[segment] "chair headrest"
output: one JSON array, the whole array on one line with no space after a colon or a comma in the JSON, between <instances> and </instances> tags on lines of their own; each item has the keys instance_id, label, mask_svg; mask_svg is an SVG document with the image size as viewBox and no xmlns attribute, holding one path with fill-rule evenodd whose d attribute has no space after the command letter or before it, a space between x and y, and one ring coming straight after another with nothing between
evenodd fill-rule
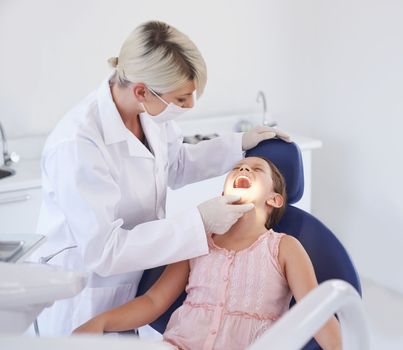
<instances>
[{"instance_id":1,"label":"chair headrest","mask_svg":"<svg viewBox=\"0 0 403 350\"><path fill-rule=\"evenodd\" d=\"M279 139L264 140L251 150L246 151L246 157L259 156L269 159L274 163L283 175L286 182L288 202L290 204L296 203L302 197L304 189L304 181L302 157L299 147L294 142L288 143Z\"/></svg>"}]
</instances>

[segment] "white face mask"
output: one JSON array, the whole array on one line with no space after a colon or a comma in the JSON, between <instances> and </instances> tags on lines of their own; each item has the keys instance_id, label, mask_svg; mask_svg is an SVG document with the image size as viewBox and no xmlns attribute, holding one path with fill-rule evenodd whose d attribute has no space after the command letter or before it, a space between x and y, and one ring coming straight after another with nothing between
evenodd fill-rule
<instances>
[{"instance_id":1,"label":"white face mask","mask_svg":"<svg viewBox=\"0 0 403 350\"><path fill-rule=\"evenodd\" d=\"M159 123L163 123L175 119L184 113L191 109L192 108L183 108L173 103L169 103L167 102L163 99L155 92L152 89L148 88L150 92L151 92L166 105L166 107L163 111L158 114L153 116L154 115L149 114L145 107L143 103L141 103L142 108L143 106L144 112L140 113L140 115L146 115L151 118L154 122Z\"/></svg>"}]
</instances>

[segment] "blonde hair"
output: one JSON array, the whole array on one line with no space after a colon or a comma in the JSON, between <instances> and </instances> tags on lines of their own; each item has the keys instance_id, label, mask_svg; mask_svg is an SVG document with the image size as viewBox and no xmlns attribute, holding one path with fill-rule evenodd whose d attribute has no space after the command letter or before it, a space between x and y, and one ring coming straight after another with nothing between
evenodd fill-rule
<instances>
[{"instance_id":1,"label":"blonde hair","mask_svg":"<svg viewBox=\"0 0 403 350\"><path fill-rule=\"evenodd\" d=\"M116 73L112 79L112 83L117 83L121 86L125 87L133 83L141 82L157 92L161 94L173 91L181 87L190 81L195 81L196 89L197 98L201 96L204 90L207 79L207 71L204 59L194 43L184 34L173 27L163 22L157 21L151 21L138 26L129 36L122 45L119 57L113 57L108 60L111 66L116 69Z\"/></svg>"}]
</instances>

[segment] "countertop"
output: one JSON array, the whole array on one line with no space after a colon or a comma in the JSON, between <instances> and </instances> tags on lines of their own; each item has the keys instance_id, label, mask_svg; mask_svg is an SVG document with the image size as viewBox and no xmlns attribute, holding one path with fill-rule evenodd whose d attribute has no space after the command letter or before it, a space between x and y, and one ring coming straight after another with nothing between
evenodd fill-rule
<instances>
[{"instance_id":1,"label":"countertop","mask_svg":"<svg viewBox=\"0 0 403 350\"><path fill-rule=\"evenodd\" d=\"M9 150L18 152L21 156L21 161L11 166L16 172L14 175L0 179L0 193L19 190L23 190L41 187L40 154L44 143L45 137L41 136L39 137L22 139L9 141ZM178 123L182 129L185 135L193 135L195 129L204 134L210 132L211 126L215 123L208 123L201 121L184 121ZM302 136L291 134L292 140L298 144L302 151L310 150L319 148L323 145L320 140ZM220 125L220 119L215 119L216 125ZM201 128L202 125L210 125L207 127ZM221 134L226 133L221 131Z\"/></svg>"},{"instance_id":2,"label":"countertop","mask_svg":"<svg viewBox=\"0 0 403 350\"><path fill-rule=\"evenodd\" d=\"M9 166L17 172L13 175L2 179L0 179L0 193L19 190L23 190L33 188L41 188L41 183L40 158L36 159L21 159L19 163Z\"/></svg>"},{"instance_id":3,"label":"countertop","mask_svg":"<svg viewBox=\"0 0 403 350\"><path fill-rule=\"evenodd\" d=\"M46 239L45 236L37 234L0 234L0 241L5 242L16 241L23 241L24 243L21 250L14 256L6 262L22 262L30 255L32 251L36 250L40 245L44 243Z\"/></svg>"}]
</instances>

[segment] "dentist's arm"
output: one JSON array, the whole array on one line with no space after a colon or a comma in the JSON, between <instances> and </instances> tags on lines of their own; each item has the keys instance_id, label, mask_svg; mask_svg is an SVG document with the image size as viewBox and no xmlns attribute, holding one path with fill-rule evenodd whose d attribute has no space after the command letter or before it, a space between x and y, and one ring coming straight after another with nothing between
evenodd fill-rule
<instances>
[{"instance_id":1,"label":"dentist's arm","mask_svg":"<svg viewBox=\"0 0 403 350\"><path fill-rule=\"evenodd\" d=\"M182 132L175 122L170 122L165 124L168 146L168 156L169 160L168 177L168 186L172 189L176 189L191 183L200 181L224 174L233 167L233 165L243 158L242 141L242 133L232 133L215 138L210 140L202 141L194 145L183 143L183 137Z\"/></svg>"},{"instance_id":2,"label":"dentist's arm","mask_svg":"<svg viewBox=\"0 0 403 350\"><path fill-rule=\"evenodd\" d=\"M232 168L237 162L243 158L243 152L256 146L259 142L276 137L290 142L290 137L285 133L278 129L265 126L258 126L244 133L227 133L211 140L202 141L195 145L187 144L183 144L183 136L181 131L174 121L165 124L168 145L169 169L168 186L173 189L179 188L185 185L224 174Z\"/></svg>"},{"instance_id":3,"label":"dentist's arm","mask_svg":"<svg viewBox=\"0 0 403 350\"><path fill-rule=\"evenodd\" d=\"M297 302L318 285L312 263L307 253L298 240L291 236L284 235L280 242L278 259L281 267L287 280L291 290ZM315 336L315 339L324 350L341 350L341 334L339 324L336 318L333 315L318 332Z\"/></svg>"},{"instance_id":4,"label":"dentist's arm","mask_svg":"<svg viewBox=\"0 0 403 350\"><path fill-rule=\"evenodd\" d=\"M145 213L144 222L140 217L136 218L137 224L133 227L120 215L123 195L122 191L129 190L121 188L114 173L116 169L111 168L103 152L89 140L80 138L76 140L62 142L44 154L42 163L43 181L47 181L47 199L52 202L52 206L61 219L67 223L73 241L78 247L75 253L79 254L85 269L101 276L105 276L143 270L193 258L208 253L208 248L205 230L199 210L195 207L191 207L168 218L149 221L153 214L153 209L143 207L142 196L146 195L142 188L142 183L132 185L140 187L137 201L130 204L128 210L137 206ZM150 254L150 251L158 251L158 254ZM144 181L155 181L144 177Z\"/></svg>"},{"instance_id":5,"label":"dentist's arm","mask_svg":"<svg viewBox=\"0 0 403 350\"><path fill-rule=\"evenodd\" d=\"M182 261L168 266L154 285L143 295L125 304L98 315L76 329L73 333L91 333L114 332L134 329L152 322L165 312L179 296L182 292L187 284L189 273L189 266L188 261Z\"/></svg>"}]
</instances>

